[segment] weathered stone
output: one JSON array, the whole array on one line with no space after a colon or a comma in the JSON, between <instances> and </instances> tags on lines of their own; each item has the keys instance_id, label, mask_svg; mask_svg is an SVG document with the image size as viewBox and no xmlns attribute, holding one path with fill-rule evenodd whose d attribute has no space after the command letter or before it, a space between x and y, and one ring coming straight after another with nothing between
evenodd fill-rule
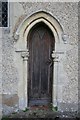
<instances>
[{"instance_id":1,"label":"weathered stone","mask_svg":"<svg viewBox=\"0 0 80 120\"><path fill-rule=\"evenodd\" d=\"M56 88L57 86L57 106L59 110L63 110L65 111L67 104L70 108L70 112L72 107L74 111L78 110L78 3L76 2L51 2L42 2L36 3L38 2L33 3L29 2L16 2L14 3L10 3L10 7L9 12L10 12L9 17L10 21L9 23L9 27L10 28L1 30L1 27L0 29L2 32L0 36L0 79L3 81L0 81L0 92L2 92L3 96L2 102L3 104L3 112L4 114L8 114L17 109L19 109L24 106L26 107L27 101L26 102L27 93L24 91L27 91L27 86L26 81L25 79L23 83L23 79L25 76L23 71L23 74L20 70L25 71L26 68L22 69L24 65L27 67L26 60L24 64L22 66L23 60L20 52L16 52L16 47L18 51L20 47L22 51L26 49L26 47L25 42L23 38L22 37L20 42L18 37L17 40L15 41L14 37L13 37L20 24L23 23L22 27L26 26L25 25L23 21L27 19L33 14L39 11L44 11L47 13L51 14L59 23L62 27L64 34L63 40L67 43L63 46L61 43L58 47L60 50L64 52L64 54L58 54L59 58L59 62L58 63L59 67L58 69L58 73L56 77L58 81L57 80L57 85L52 85ZM14 106L17 104L18 105L19 103L19 108ZM20 34L25 33L25 31L19 31L22 33ZM22 91L22 93L20 93L20 88ZM68 102L73 103L69 105ZM23 94L24 96L25 99L23 99ZM23 30L23 28L19 29ZM24 89L25 84L26 86ZM24 35L25 34L21 35L24 36ZM21 69L18 68L20 67Z\"/></svg>"},{"instance_id":2,"label":"weathered stone","mask_svg":"<svg viewBox=\"0 0 80 120\"><path fill-rule=\"evenodd\" d=\"M11 107L16 105L17 104L18 104L19 99L17 95L13 95L3 94L2 97L2 104L6 104L4 105L9 106Z\"/></svg>"}]
</instances>

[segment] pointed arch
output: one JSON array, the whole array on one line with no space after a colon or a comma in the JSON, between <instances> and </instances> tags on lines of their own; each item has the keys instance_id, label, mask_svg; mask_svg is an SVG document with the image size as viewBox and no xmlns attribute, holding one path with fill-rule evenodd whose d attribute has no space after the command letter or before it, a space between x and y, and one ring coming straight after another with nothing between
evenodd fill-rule
<instances>
[{"instance_id":1,"label":"pointed arch","mask_svg":"<svg viewBox=\"0 0 80 120\"><path fill-rule=\"evenodd\" d=\"M42 22L44 22L52 31L55 37L56 37L57 34L58 40L57 38L57 42L62 42L60 43L64 42L62 40L63 28L62 27L56 18L51 15L51 14L44 11L41 11L37 12L29 16L24 19L23 20L19 25L17 28L16 33L15 31L14 37L15 39L19 39L17 38L20 37L20 36L23 32L23 36L25 32L27 29L27 34L31 28L32 27L37 23Z\"/></svg>"},{"instance_id":2,"label":"pointed arch","mask_svg":"<svg viewBox=\"0 0 80 120\"><path fill-rule=\"evenodd\" d=\"M54 64L54 68L53 79L54 80L53 87L53 94L52 92L53 96L52 100L53 102L53 106L57 106L57 104L58 98L62 96L61 95L59 96L57 93L58 88L59 90L58 85L58 78L60 78L61 77L58 70L60 65L62 64L60 62L58 65L59 58L61 58L61 55L59 55L63 53L57 54L62 50L64 50L64 42L62 36L64 33L63 34L63 29L62 27L56 18L51 15L51 14L44 11L40 11L38 12L37 12L29 16L22 20L22 21L17 28L16 32L14 34L14 39L17 41L15 45L15 50L16 48L15 53L16 51L15 56L15 58L17 66L19 73L19 81L18 88L19 104L19 108L22 109L26 109L24 108L28 106L28 93L27 89L28 85L28 62L29 52L27 46L28 35L30 31L33 27L35 25L41 22L42 22L47 25L52 32L54 36L55 42L55 50L53 52L52 57L56 59L53 59ZM62 75L64 72L65 71L62 71Z\"/></svg>"}]
</instances>

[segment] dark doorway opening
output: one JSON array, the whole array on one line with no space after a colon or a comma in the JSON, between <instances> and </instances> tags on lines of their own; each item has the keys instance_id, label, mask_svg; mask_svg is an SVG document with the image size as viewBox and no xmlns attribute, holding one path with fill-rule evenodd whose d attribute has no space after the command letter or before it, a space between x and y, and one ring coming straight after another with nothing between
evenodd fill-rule
<instances>
[{"instance_id":1,"label":"dark doorway opening","mask_svg":"<svg viewBox=\"0 0 80 120\"><path fill-rule=\"evenodd\" d=\"M53 81L53 65L54 67L53 63L52 56L51 57L52 52L54 49L55 42L54 35L53 36L52 32L47 25L42 22L41 22L37 24L30 30L30 31L28 35L28 47L30 55L29 57L28 66L28 105L31 106L36 106L36 105L38 106L47 105L51 103L52 103L52 91L53 87L52 89Z\"/></svg>"}]
</instances>

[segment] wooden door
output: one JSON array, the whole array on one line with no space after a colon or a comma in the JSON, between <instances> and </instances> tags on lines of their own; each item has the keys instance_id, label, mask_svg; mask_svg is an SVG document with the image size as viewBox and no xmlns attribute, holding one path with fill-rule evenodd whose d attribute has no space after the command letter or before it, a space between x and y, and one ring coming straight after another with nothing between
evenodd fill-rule
<instances>
[{"instance_id":1,"label":"wooden door","mask_svg":"<svg viewBox=\"0 0 80 120\"><path fill-rule=\"evenodd\" d=\"M48 27L43 23L38 23L40 24L35 25L31 30L28 36L28 47L30 55L29 57L28 70L28 94L29 102L29 106L38 105L49 105L47 104L51 103L52 97L52 89L53 73L53 64L51 54L54 49L54 37L52 33Z\"/></svg>"}]
</instances>

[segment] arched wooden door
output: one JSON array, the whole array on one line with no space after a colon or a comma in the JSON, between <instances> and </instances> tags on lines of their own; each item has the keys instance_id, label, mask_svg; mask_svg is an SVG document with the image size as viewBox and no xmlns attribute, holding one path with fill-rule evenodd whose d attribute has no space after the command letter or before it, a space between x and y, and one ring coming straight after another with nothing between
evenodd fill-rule
<instances>
[{"instance_id":1,"label":"arched wooden door","mask_svg":"<svg viewBox=\"0 0 80 120\"><path fill-rule=\"evenodd\" d=\"M47 105L52 102L52 92L53 76L53 64L51 54L54 49L54 37L50 29L43 23L39 23L37 24L33 27L29 33L28 38L28 47L30 55L29 57L28 68L28 96L29 106L38 105Z\"/></svg>"}]
</instances>

